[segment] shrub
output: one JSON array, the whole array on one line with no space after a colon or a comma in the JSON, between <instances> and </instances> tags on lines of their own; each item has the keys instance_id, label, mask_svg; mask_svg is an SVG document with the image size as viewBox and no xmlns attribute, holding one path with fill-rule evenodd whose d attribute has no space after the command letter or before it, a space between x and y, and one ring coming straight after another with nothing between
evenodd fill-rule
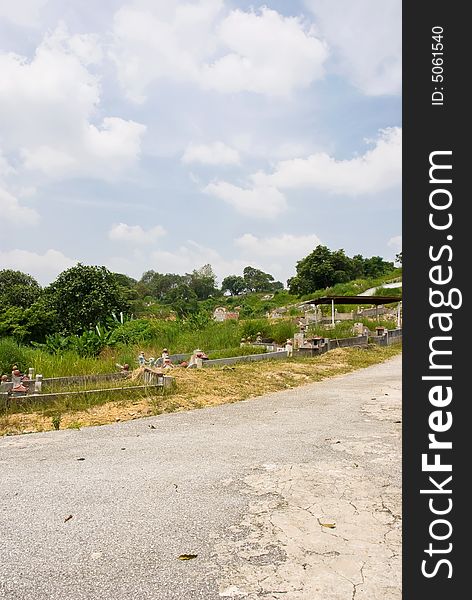
<instances>
[{"instance_id":1,"label":"shrub","mask_svg":"<svg viewBox=\"0 0 472 600\"><path fill-rule=\"evenodd\" d=\"M115 328L111 333L109 341L109 345L122 344L122 345L135 344L145 341L150 340L153 334L152 321L144 319L136 319L138 320L129 321Z\"/></svg>"},{"instance_id":2,"label":"shrub","mask_svg":"<svg viewBox=\"0 0 472 600\"><path fill-rule=\"evenodd\" d=\"M31 365L29 363L29 353L26 347L19 345L14 339L8 338L4 338L0 340L0 373L10 375L12 370L12 366L16 364L22 372L26 371Z\"/></svg>"}]
</instances>

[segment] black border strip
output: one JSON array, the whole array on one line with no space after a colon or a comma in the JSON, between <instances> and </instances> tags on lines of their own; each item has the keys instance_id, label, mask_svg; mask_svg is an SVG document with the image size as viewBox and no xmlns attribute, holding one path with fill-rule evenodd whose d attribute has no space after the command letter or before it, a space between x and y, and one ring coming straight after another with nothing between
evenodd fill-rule
<instances>
[{"instance_id":1,"label":"black border strip","mask_svg":"<svg viewBox=\"0 0 472 600\"><path fill-rule=\"evenodd\" d=\"M468 371L472 374L470 355L468 300L465 290L472 271L467 268L471 253L468 241L472 239L472 224L465 215L471 193L467 188L470 151L465 147L468 133L471 129L466 88L469 84L468 47L471 36L465 13L468 3L431 1L427 2L403 2L403 216L404 276L403 451L403 598L415 600L425 598L429 600L462 598L467 592L466 574L469 570L468 538L471 532L467 486L468 482L471 430ZM444 306L434 308L431 303L441 304L441 296L437 292L430 300L430 289L442 292L446 299L453 288L451 304L458 305L462 293L462 306L455 308ZM430 449L428 434L435 434L437 441L452 442L452 448ZM451 471L432 471L430 467L422 467L422 454L429 465L440 460L442 470L451 464ZM451 169L433 169L430 182L430 163L449 165ZM451 273L451 280L446 283L434 283L432 279L444 281ZM434 229L449 222L449 213L452 221L448 228ZM451 198L451 206L442 209L430 205L447 205ZM453 354L433 354L438 348ZM452 379L421 379L424 377L448 377ZM449 314L442 318L430 316L435 313ZM447 401L448 386L453 400ZM441 330L440 321L444 330L452 324L450 332ZM432 38L442 30L442 37Z\"/></svg>"}]
</instances>

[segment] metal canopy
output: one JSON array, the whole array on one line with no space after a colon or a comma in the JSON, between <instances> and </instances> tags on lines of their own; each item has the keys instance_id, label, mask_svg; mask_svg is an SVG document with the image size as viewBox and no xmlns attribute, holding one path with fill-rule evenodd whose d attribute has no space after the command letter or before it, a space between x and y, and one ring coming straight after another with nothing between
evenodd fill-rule
<instances>
[{"instance_id":1,"label":"metal canopy","mask_svg":"<svg viewBox=\"0 0 472 600\"><path fill-rule=\"evenodd\" d=\"M402 295L397 296L333 296L321 297L316 299L305 301L300 304L310 304L314 305L327 304L340 304L347 305L354 304L361 305L372 304L377 306L382 304L387 304L399 302L402 300Z\"/></svg>"}]
</instances>

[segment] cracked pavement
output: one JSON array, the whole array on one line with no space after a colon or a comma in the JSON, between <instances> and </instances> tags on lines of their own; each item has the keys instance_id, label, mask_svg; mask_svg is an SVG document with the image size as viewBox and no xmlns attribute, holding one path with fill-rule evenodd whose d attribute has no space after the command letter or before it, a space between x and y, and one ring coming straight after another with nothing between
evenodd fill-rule
<instances>
[{"instance_id":1,"label":"cracked pavement","mask_svg":"<svg viewBox=\"0 0 472 600\"><path fill-rule=\"evenodd\" d=\"M144 600L242 599L329 600L392 600L401 598L401 356L385 363L309 385L234 404L92 428L0 438L0 540L0 598L23 600L135 599ZM198 555L194 560L182 561L177 558L185 553Z\"/></svg>"}]
</instances>

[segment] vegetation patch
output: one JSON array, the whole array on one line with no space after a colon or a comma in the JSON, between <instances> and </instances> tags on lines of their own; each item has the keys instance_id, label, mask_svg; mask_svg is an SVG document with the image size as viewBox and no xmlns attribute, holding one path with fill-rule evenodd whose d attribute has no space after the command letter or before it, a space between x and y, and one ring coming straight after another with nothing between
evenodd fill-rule
<instances>
[{"instance_id":1,"label":"vegetation patch","mask_svg":"<svg viewBox=\"0 0 472 600\"><path fill-rule=\"evenodd\" d=\"M297 358L204 369L199 370L175 369L171 372L178 384L174 394L156 393L152 395L147 392L130 398L126 390L120 400L103 398L102 394L92 397L84 397L46 406L26 404L10 408L0 416L0 435L50 430L58 427L79 429L86 426L106 424L169 412L187 410L240 401L267 393L288 389L379 363L401 352L401 344L384 347L375 345L364 348L340 348L312 358Z\"/></svg>"}]
</instances>

